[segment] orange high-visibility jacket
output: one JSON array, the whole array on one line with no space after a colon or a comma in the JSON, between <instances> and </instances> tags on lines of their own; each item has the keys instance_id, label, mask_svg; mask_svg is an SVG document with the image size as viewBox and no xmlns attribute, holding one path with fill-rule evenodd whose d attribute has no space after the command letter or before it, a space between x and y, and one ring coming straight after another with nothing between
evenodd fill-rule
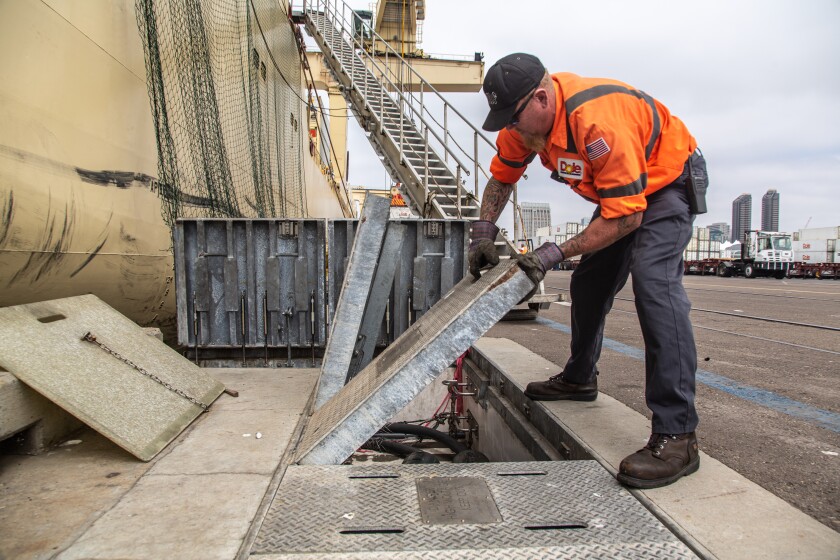
<instances>
[{"instance_id":1,"label":"orange high-visibility jacket","mask_svg":"<svg viewBox=\"0 0 840 560\"><path fill-rule=\"evenodd\" d=\"M596 78L585 78L569 73L552 74L557 100L555 119L545 149L539 153L542 164L552 171L552 178L569 184L574 191L601 206L601 217L609 219L628 215L647 209L646 197L674 181L681 173L688 157L696 148L696 142L682 121L671 115L666 107L645 93L619 81ZM504 183L516 183L535 154L525 147L519 134L514 130L503 129L497 136L497 154L493 157L490 170L494 178Z\"/></svg>"}]
</instances>

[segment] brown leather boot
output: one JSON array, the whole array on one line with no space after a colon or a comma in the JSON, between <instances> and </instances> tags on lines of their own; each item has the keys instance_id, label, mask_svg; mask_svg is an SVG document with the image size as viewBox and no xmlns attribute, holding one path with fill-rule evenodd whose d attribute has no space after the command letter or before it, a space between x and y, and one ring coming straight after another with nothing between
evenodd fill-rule
<instances>
[{"instance_id":1,"label":"brown leather boot","mask_svg":"<svg viewBox=\"0 0 840 560\"><path fill-rule=\"evenodd\" d=\"M551 377L547 381L541 382L530 382L523 394L533 400L543 400L548 401L559 400L592 401L596 400L598 392L597 387L597 380L591 383L581 384L574 384L565 382L562 378L562 373Z\"/></svg>"},{"instance_id":2,"label":"brown leather boot","mask_svg":"<svg viewBox=\"0 0 840 560\"><path fill-rule=\"evenodd\" d=\"M617 478L619 482L632 487L646 489L656 488L670 484L682 477L696 472L699 468L699 454L697 441L695 433L670 435L653 433L644 448L627 457L621 462Z\"/></svg>"}]
</instances>

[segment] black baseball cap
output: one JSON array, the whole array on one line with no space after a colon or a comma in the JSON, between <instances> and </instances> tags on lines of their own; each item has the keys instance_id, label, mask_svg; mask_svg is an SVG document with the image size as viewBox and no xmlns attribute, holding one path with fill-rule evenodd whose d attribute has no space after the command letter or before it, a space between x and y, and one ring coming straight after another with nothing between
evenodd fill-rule
<instances>
[{"instance_id":1,"label":"black baseball cap","mask_svg":"<svg viewBox=\"0 0 840 560\"><path fill-rule=\"evenodd\" d=\"M500 59L488 70L483 83L483 90L486 96L490 107L490 111L483 125L483 129L492 132L502 130L510 121L516 110L517 102L526 96L539 85L546 71L544 66L537 57L524 53L513 53Z\"/></svg>"}]
</instances>

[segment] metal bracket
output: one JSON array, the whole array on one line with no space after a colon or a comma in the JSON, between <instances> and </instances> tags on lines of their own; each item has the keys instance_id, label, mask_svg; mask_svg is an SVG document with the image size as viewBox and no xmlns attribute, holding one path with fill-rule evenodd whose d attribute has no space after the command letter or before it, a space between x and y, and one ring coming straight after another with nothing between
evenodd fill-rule
<instances>
[{"instance_id":1,"label":"metal bracket","mask_svg":"<svg viewBox=\"0 0 840 560\"><path fill-rule=\"evenodd\" d=\"M457 418L459 426L456 430L467 434L467 440L466 445L471 448L473 445L473 440L478 440L479 436L479 426L477 421L470 411L467 409L465 416L458 416ZM465 420L467 424L467 428L460 428L460 422Z\"/></svg>"},{"instance_id":2,"label":"metal bracket","mask_svg":"<svg viewBox=\"0 0 840 560\"><path fill-rule=\"evenodd\" d=\"M472 367L468 361L465 362L463 371L465 383L460 384L464 386L465 391L457 396L471 396L476 403L483 409L486 410L488 405L487 400L488 382L480 377L473 374Z\"/></svg>"},{"instance_id":3,"label":"metal bracket","mask_svg":"<svg viewBox=\"0 0 840 560\"><path fill-rule=\"evenodd\" d=\"M458 382L454 379L449 380L444 380L442 383L449 388L449 393L457 397L471 396L475 397L478 394L470 381L464 382ZM466 391L459 391L460 386L466 389Z\"/></svg>"},{"instance_id":4,"label":"metal bracket","mask_svg":"<svg viewBox=\"0 0 840 560\"><path fill-rule=\"evenodd\" d=\"M299 223L296 221L278 221L278 233L281 237L290 238L297 238L299 235Z\"/></svg>"},{"instance_id":5,"label":"metal bracket","mask_svg":"<svg viewBox=\"0 0 840 560\"><path fill-rule=\"evenodd\" d=\"M444 234L444 224L440 222L434 222L428 221L424 223L424 234L426 238L442 238Z\"/></svg>"}]
</instances>

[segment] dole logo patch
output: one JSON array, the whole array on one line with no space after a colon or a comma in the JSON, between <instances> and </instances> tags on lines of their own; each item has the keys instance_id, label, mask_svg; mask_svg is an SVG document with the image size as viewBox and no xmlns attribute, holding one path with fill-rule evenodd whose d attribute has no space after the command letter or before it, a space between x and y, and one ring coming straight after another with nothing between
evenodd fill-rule
<instances>
[{"instance_id":1,"label":"dole logo patch","mask_svg":"<svg viewBox=\"0 0 840 560\"><path fill-rule=\"evenodd\" d=\"M564 158L558 158L557 170L559 176L569 179L581 180L583 176L584 161L580 160Z\"/></svg>"}]
</instances>

